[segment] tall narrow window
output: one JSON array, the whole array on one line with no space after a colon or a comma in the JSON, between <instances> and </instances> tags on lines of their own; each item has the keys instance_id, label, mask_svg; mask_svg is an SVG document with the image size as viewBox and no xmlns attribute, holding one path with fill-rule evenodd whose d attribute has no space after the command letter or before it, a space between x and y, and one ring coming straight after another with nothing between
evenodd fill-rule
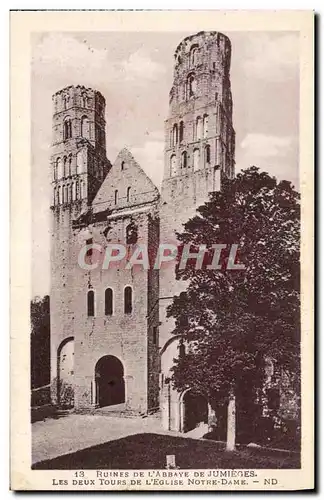
<instances>
[{"instance_id":1,"label":"tall narrow window","mask_svg":"<svg viewBox=\"0 0 324 500\"><path fill-rule=\"evenodd\" d=\"M181 143L184 139L184 124L182 120L179 125L179 142Z\"/></svg>"},{"instance_id":2,"label":"tall narrow window","mask_svg":"<svg viewBox=\"0 0 324 500\"><path fill-rule=\"evenodd\" d=\"M131 314L132 312L132 289L130 286L126 286L124 290L124 313L127 314Z\"/></svg>"},{"instance_id":3,"label":"tall narrow window","mask_svg":"<svg viewBox=\"0 0 324 500\"><path fill-rule=\"evenodd\" d=\"M71 138L72 136L72 122L70 118L68 117L67 117L64 122L63 135L63 139L66 140Z\"/></svg>"},{"instance_id":4,"label":"tall narrow window","mask_svg":"<svg viewBox=\"0 0 324 500\"><path fill-rule=\"evenodd\" d=\"M195 95L196 91L196 82L195 78L193 74L192 74L188 76L187 81L186 90L187 98L189 98Z\"/></svg>"},{"instance_id":5,"label":"tall narrow window","mask_svg":"<svg viewBox=\"0 0 324 500\"><path fill-rule=\"evenodd\" d=\"M123 171L125 167L125 163L123 160L121 163L121 170Z\"/></svg>"},{"instance_id":6,"label":"tall narrow window","mask_svg":"<svg viewBox=\"0 0 324 500\"><path fill-rule=\"evenodd\" d=\"M81 99L81 106L85 108L87 107L87 96L84 94L82 94Z\"/></svg>"},{"instance_id":7,"label":"tall narrow window","mask_svg":"<svg viewBox=\"0 0 324 500\"><path fill-rule=\"evenodd\" d=\"M61 179L63 176L63 168L62 159L60 158L59 157L56 161L57 178L57 179Z\"/></svg>"},{"instance_id":8,"label":"tall narrow window","mask_svg":"<svg viewBox=\"0 0 324 500\"><path fill-rule=\"evenodd\" d=\"M199 115L196 119L196 140L200 140L202 137L202 127L203 129L202 119Z\"/></svg>"},{"instance_id":9,"label":"tall narrow window","mask_svg":"<svg viewBox=\"0 0 324 500\"><path fill-rule=\"evenodd\" d=\"M105 291L105 315L112 315L113 313L113 291L111 288L107 288Z\"/></svg>"},{"instance_id":10,"label":"tall narrow window","mask_svg":"<svg viewBox=\"0 0 324 500\"><path fill-rule=\"evenodd\" d=\"M55 186L54 190L54 194L53 205L55 206L57 203L57 189Z\"/></svg>"},{"instance_id":11,"label":"tall narrow window","mask_svg":"<svg viewBox=\"0 0 324 500\"><path fill-rule=\"evenodd\" d=\"M174 124L173 129L173 146L177 146L176 145L178 141L178 128L177 124Z\"/></svg>"},{"instance_id":12,"label":"tall narrow window","mask_svg":"<svg viewBox=\"0 0 324 500\"><path fill-rule=\"evenodd\" d=\"M199 149L195 149L193 153L194 159L193 158L194 167L194 171L195 171L199 170L200 166L200 151Z\"/></svg>"},{"instance_id":13,"label":"tall narrow window","mask_svg":"<svg viewBox=\"0 0 324 500\"><path fill-rule=\"evenodd\" d=\"M63 168L63 175L65 179L68 175L68 166L67 157L64 157L63 163L64 161Z\"/></svg>"},{"instance_id":14,"label":"tall narrow window","mask_svg":"<svg viewBox=\"0 0 324 500\"><path fill-rule=\"evenodd\" d=\"M62 188L62 204L66 203L65 202L65 185L63 185Z\"/></svg>"},{"instance_id":15,"label":"tall narrow window","mask_svg":"<svg viewBox=\"0 0 324 500\"><path fill-rule=\"evenodd\" d=\"M60 205L62 201L61 198L61 186L58 186L57 197L57 204Z\"/></svg>"},{"instance_id":16,"label":"tall narrow window","mask_svg":"<svg viewBox=\"0 0 324 500\"><path fill-rule=\"evenodd\" d=\"M181 168L186 168L187 166L187 152L185 151L183 151L181 157Z\"/></svg>"},{"instance_id":17,"label":"tall narrow window","mask_svg":"<svg viewBox=\"0 0 324 500\"><path fill-rule=\"evenodd\" d=\"M79 183L80 182L76 181L75 190L75 199L78 200L80 196L79 197L80 186L79 188Z\"/></svg>"},{"instance_id":18,"label":"tall narrow window","mask_svg":"<svg viewBox=\"0 0 324 500\"><path fill-rule=\"evenodd\" d=\"M89 317L93 317L95 312L95 305L94 296L94 292L93 290L89 290L87 294L87 314Z\"/></svg>"},{"instance_id":19,"label":"tall narrow window","mask_svg":"<svg viewBox=\"0 0 324 500\"><path fill-rule=\"evenodd\" d=\"M210 146L208 143L205 147L205 152L204 150L205 156L205 166L210 164L211 159Z\"/></svg>"},{"instance_id":20,"label":"tall narrow window","mask_svg":"<svg viewBox=\"0 0 324 500\"><path fill-rule=\"evenodd\" d=\"M68 158L68 175L71 176L72 174L72 154L70 154Z\"/></svg>"},{"instance_id":21,"label":"tall narrow window","mask_svg":"<svg viewBox=\"0 0 324 500\"><path fill-rule=\"evenodd\" d=\"M73 183L71 183L69 189L70 187L70 195L69 193L70 200L71 202L75 200L74 199L73 194L74 196L73 189Z\"/></svg>"},{"instance_id":22,"label":"tall narrow window","mask_svg":"<svg viewBox=\"0 0 324 500\"><path fill-rule=\"evenodd\" d=\"M172 155L170 159L170 176L176 176L177 174L177 162L176 155Z\"/></svg>"},{"instance_id":23,"label":"tall narrow window","mask_svg":"<svg viewBox=\"0 0 324 500\"><path fill-rule=\"evenodd\" d=\"M116 206L118 202L118 190L115 190L114 196L114 200Z\"/></svg>"},{"instance_id":24,"label":"tall narrow window","mask_svg":"<svg viewBox=\"0 0 324 500\"><path fill-rule=\"evenodd\" d=\"M69 191L69 187L67 184L65 187L65 192L64 196L65 200L65 203L68 203L69 201L69 196L68 198Z\"/></svg>"},{"instance_id":25,"label":"tall narrow window","mask_svg":"<svg viewBox=\"0 0 324 500\"><path fill-rule=\"evenodd\" d=\"M190 51L189 58L190 62L190 66L193 67L197 63L197 59L198 51L197 46L193 46Z\"/></svg>"},{"instance_id":26,"label":"tall narrow window","mask_svg":"<svg viewBox=\"0 0 324 500\"><path fill-rule=\"evenodd\" d=\"M204 115L203 122L203 137L206 138L208 137L208 115Z\"/></svg>"},{"instance_id":27,"label":"tall narrow window","mask_svg":"<svg viewBox=\"0 0 324 500\"><path fill-rule=\"evenodd\" d=\"M131 201L130 200L130 197L131 187L128 187L127 190L127 202Z\"/></svg>"},{"instance_id":28,"label":"tall narrow window","mask_svg":"<svg viewBox=\"0 0 324 500\"><path fill-rule=\"evenodd\" d=\"M57 163L57 159L54 164L53 175L53 179L55 182L58 178Z\"/></svg>"}]
</instances>

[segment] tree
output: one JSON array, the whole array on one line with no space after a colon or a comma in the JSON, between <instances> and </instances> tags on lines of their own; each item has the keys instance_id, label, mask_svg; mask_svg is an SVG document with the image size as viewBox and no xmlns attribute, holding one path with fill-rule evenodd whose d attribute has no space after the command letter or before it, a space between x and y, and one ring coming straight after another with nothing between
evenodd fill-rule
<instances>
[{"instance_id":1,"label":"tree","mask_svg":"<svg viewBox=\"0 0 324 500\"><path fill-rule=\"evenodd\" d=\"M48 294L42 298L36 296L31 302L31 388L34 389L49 384L50 380L50 300Z\"/></svg>"},{"instance_id":2,"label":"tree","mask_svg":"<svg viewBox=\"0 0 324 500\"><path fill-rule=\"evenodd\" d=\"M299 195L288 181L279 182L254 166L238 174L234 179L222 179L222 191L213 193L206 204L198 208L196 215L185 224L183 232L177 235L180 245L180 256L185 245L190 245L190 252L198 251L201 244L207 246L202 269L196 269L196 260L190 259L184 269L180 269L178 258L176 269L176 278L187 282L187 290L175 297L167 315L175 318L174 334L182 336L183 342L188 344L187 352L174 362L172 379L174 386L180 391L189 388L207 397L209 401L220 401L225 404L235 396L239 415L238 421L245 419L252 423L259 407L253 405L265 381L265 358L273 359L277 368L290 374L297 392L300 378L299 347L300 332L299 319L299 262L300 214ZM226 244L220 259L221 269L207 269L214 255L213 244ZM236 262L244 264L245 268L241 270L227 269L231 245L238 245Z\"/></svg>"}]
</instances>

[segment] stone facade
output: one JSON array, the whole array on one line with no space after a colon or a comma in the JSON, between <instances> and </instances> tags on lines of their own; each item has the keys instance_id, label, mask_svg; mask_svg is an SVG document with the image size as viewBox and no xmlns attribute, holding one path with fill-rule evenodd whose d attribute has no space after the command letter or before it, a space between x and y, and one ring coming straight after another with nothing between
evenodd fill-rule
<instances>
[{"instance_id":1,"label":"stone facade","mask_svg":"<svg viewBox=\"0 0 324 500\"><path fill-rule=\"evenodd\" d=\"M101 265L91 267L95 260L103 257L94 251L86 254L87 269L80 267L78 260L81 248L94 243L105 249L111 243L124 244L129 252L138 244L148 245L150 259L154 258L159 244L176 242L175 234L202 203L208 200L209 193L220 189L222 176L234 176L235 135L232 124L232 101L230 83L231 44L228 38L218 32L197 33L183 40L176 49L174 79L170 94L169 115L165 123L165 166L161 195L128 150L122 149L112 166L106 156L105 133L105 99L99 92L79 86L72 86L54 94L53 135L51 169L53 177L52 226L51 347L52 400L62 405L62 382L74 390L74 406L76 410L88 411L100 405L137 413L147 413L160 408L164 427L184 431L184 404L190 395L178 395L168 382L173 359L178 355L178 340L172 337L173 324L166 316L166 309L172 298L182 288L175 279L173 265L160 269L143 269L140 265L128 270L117 266L104 270ZM129 238L129 230L136 233L135 240Z\"/></svg>"}]
</instances>

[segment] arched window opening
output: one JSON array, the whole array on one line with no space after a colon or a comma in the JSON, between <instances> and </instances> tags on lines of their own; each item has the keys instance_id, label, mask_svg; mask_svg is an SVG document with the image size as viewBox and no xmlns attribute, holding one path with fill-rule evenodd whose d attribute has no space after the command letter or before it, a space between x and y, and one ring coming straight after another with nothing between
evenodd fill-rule
<instances>
[{"instance_id":1,"label":"arched window opening","mask_svg":"<svg viewBox=\"0 0 324 500\"><path fill-rule=\"evenodd\" d=\"M179 127L179 142L181 143L184 139L184 125L183 121L181 121Z\"/></svg>"},{"instance_id":2,"label":"arched window opening","mask_svg":"<svg viewBox=\"0 0 324 500\"><path fill-rule=\"evenodd\" d=\"M72 174L72 154L70 154L68 158L68 175L71 176Z\"/></svg>"},{"instance_id":3,"label":"arched window opening","mask_svg":"<svg viewBox=\"0 0 324 500\"><path fill-rule=\"evenodd\" d=\"M195 78L193 74L190 74L187 79L187 86L186 84L187 91L187 98L189 98L195 95L197 86Z\"/></svg>"},{"instance_id":4,"label":"arched window opening","mask_svg":"<svg viewBox=\"0 0 324 500\"><path fill-rule=\"evenodd\" d=\"M61 179L63 176L63 164L61 158L58 158L56 161L57 178L57 179Z\"/></svg>"},{"instance_id":5,"label":"arched window opening","mask_svg":"<svg viewBox=\"0 0 324 500\"><path fill-rule=\"evenodd\" d=\"M94 292L93 290L89 290L87 294L87 313L88 317L93 317L95 314L95 301Z\"/></svg>"},{"instance_id":6,"label":"arched window opening","mask_svg":"<svg viewBox=\"0 0 324 500\"><path fill-rule=\"evenodd\" d=\"M205 165L209 165L211 161L211 155L210 146L208 143L205 147Z\"/></svg>"},{"instance_id":7,"label":"arched window opening","mask_svg":"<svg viewBox=\"0 0 324 500\"><path fill-rule=\"evenodd\" d=\"M123 171L125 167L125 163L123 160L121 163L121 170Z\"/></svg>"},{"instance_id":8,"label":"arched window opening","mask_svg":"<svg viewBox=\"0 0 324 500\"><path fill-rule=\"evenodd\" d=\"M129 202L130 201L131 187L128 187L127 190L127 202Z\"/></svg>"},{"instance_id":9,"label":"arched window opening","mask_svg":"<svg viewBox=\"0 0 324 500\"><path fill-rule=\"evenodd\" d=\"M190 51L189 57L190 63L190 67L192 67L196 65L198 58L197 59L198 54L198 50L197 46L193 46Z\"/></svg>"},{"instance_id":10,"label":"arched window opening","mask_svg":"<svg viewBox=\"0 0 324 500\"><path fill-rule=\"evenodd\" d=\"M185 151L183 151L181 157L181 168L186 168L187 166L187 152Z\"/></svg>"},{"instance_id":11,"label":"arched window opening","mask_svg":"<svg viewBox=\"0 0 324 500\"><path fill-rule=\"evenodd\" d=\"M208 115L204 115L203 122L203 137L206 138L208 137Z\"/></svg>"},{"instance_id":12,"label":"arched window opening","mask_svg":"<svg viewBox=\"0 0 324 500\"><path fill-rule=\"evenodd\" d=\"M69 187L67 184L65 187L65 192L64 196L65 200L65 203L68 203L69 201L69 196L68 198L69 191Z\"/></svg>"},{"instance_id":13,"label":"arched window opening","mask_svg":"<svg viewBox=\"0 0 324 500\"><path fill-rule=\"evenodd\" d=\"M118 190L115 190L114 196L114 200L116 206L118 202Z\"/></svg>"},{"instance_id":14,"label":"arched window opening","mask_svg":"<svg viewBox=\"0 0 324 500\"><path fill-rule=\"evenodd\" d=\"M53 205L55 206L57 203L57 189L55 186L54 190L54 194Z\"/></svg>"},{"instance_id":15,"label":"arched window opening","mask_svg":"<svg viewBox=\"0 0 324 500\"><path fill-rule=\"evenodd\" d=\"M105 315L112 315L113 313L113 291L111 288L107 288L105 291Z\"/></svg>"},{"instance_id":16,"label":"arched window opening","mask_svg":"<svg viewBox=\"0 0 324 500\"><path fill-rule=\"evenodd\" d=\"M136 225L132 222L126 226L126 244L129 245L136 244L138 240L138 229Z\"/></svg>"},{"instance_id":17,"label":"arched window opening","mask_svg":"<svg viewBox=\"0 0 324 500\"><path fill-rule=\"evenodd\" d=\"M73 191L73 183L71 183L69 187L69 197L71 202L74 201L73 194L74 194Z\"/></svg>"},{"instance_id":18,"label":"arched window opening","mask_svg":"<svg viewBox=\"0 0 324 500\"><path fill-rule=\"evenodd\" d=\"M64 161L63 170L63 175L65 179L68 175L68 166L67 157L64 157L63 163Z\"/></svg>"},{"instance_id":19,"label":"arched window opening","mask_svg":"<svg viewBox=\"0 0 324 500\"><path fill-rule=\"evenodd\" d=\"M58 186L57 197L57 201L58 205L60 205L62 201L61 198L61 186Z\"/></svg>"},{"instance_id":20,"label":"arched window opening","mask_svg":"<svg viewBox=\"0 0 324 500\"><path fill-rule=\"evenodd\" d=\"M80 190L79 183L77 180L75 188L75 199L78 200L79 198Z\"/></svg>"},{"instance_id":21,"label":"arched window opening","mask_svg":"<svg viewBox=\"0 0 324 500\"><path fill-rule=\"evenodd\" d=\"M170 176L172 177L177 175L177 162L176 155L172 155L170 159Z\"/></svg>"},{"instance_id":22,"label":"arched window opening","mask_svg":"<svg viewBox=\"0 0 324 500\"><path fill-rule=\"evenodd\" d=\"M64 122L63 137L64 140L67 140L71 138L72 136L72 122L70 118L66 118Z\"/></svg>"},{"instance_id":23,"label":"arched window opening","mask_svg":"<svg viewBox=\"0 0 324 500\"><path fill-rule=\"evenodd\" d=\"M195 149L193 153L194 159L194 171L195 171L199 170L200 166L200 151L199 149Z\"/></svg>"},{"instance_id":24,"label":"arched window opening","mask_svg":"<svg viewBox=\"0 0 324 500\"><path fill-rule=\"evenodd\" d=\"M85 108L87 107L87 96L84 94L82 94L81 97L81 106Z\"/></svg>"},{"instance_id":25,"label":"arched window opening","mask_svg":"<svg viewBox=\"0 0 324 500\"><path fill-rule=\"evenodd\" d=\"M88 139L90 138L90 128L89 121L88 117L84 116L81 119L81 136Z\"/></svg>"},{"instance_id":26,"label":"arched window opening","mask_svg":"<svg viewBox=\"0 0 324 500\"><path fill-rule=\"evenodd\" d=\"M203 126L202 119L199 115L196 119L196 140L200 140L202 137Z\"/></svg>"},{"instance_id":27,"label":"arched window opening","mask_svg":"<svg viewBox=\"0 0 324 500\"><path fill-rule=\"evenodd\" d=\"M65 202L65 185L63 185L62 188L62 204L66 203Z\"/></svg>"},{"instance_id":28,"label":"arched window opening","mask_svg":"<svg viewBox=\"0 0 324 500\"><path fill-rule=\"evenodd\" d=\"M70 96L67 93L65 96L64 94L62 98L63 102L63 108L64 110L68 109L69 105Z\"/></svg>"},{"instance_id":29,"label":"arched window opening","mask_svg":"<svg viewBox=\"0 0 324 500\"><path fill-rule=\"evenodd\" d=\"M54 164L53 173L53 179L55 182L58 178L57 163L57 159Z\"/></svg>"},{"instance_id":30,"label":"arched window opening","mask_svg":"<svg viewBox=\"0 0 324 500\"><path fill-rule=\"evenodd\" d=\"M132 312L132 289L130 286L126 286L124 290L124 313L127 314L131 314Z\"/></svg>"},{"instance_id":31,"label":"arched window opening","mask_svg":"<svg viewBox=\"0 0 324 500\"><path fill-rule=\"evenodd\" d=\"M178 128L177 124L174 124L173 129L173 141L172 145L175 146L177 145L178 141Z\"/></svg>"}]
</instances>

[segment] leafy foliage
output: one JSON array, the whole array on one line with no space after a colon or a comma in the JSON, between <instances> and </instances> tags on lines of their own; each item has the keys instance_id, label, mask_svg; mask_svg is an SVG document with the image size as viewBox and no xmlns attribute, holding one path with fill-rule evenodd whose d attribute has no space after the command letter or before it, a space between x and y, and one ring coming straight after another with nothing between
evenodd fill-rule
<instances>
[{"instance_id":1,"label":"leafy foliage","mask_svg":"<svg viewBox=\"0 0 324 500\"><path fill-rule=\"evenodd\" d=\"M50 380L50 300L48 294L42 298L36 296L31 302L31 385L32 389L48 384Z\"/></svg>"},{"instance_id":2,"label":"leafy foliage","mask_svg":"<svg viewBox=\"0 0 324 500\"><path fill-rule=\"evenodd\" d=\"M178 259L176 274L177 280L185 280L188 284L186 291L175 297L167 315L175 318L174 334L182 336L184 342L188 344L187 353L175 361L172 380L178 391L190 387L212 399L216 397L225 401L231 391L239 394L248 388L256 390L261 387L265 376L264 363L265 356L272 358L280 369L295 375L296 387L299 380L299 340L300 336L299 313L300 300L299 279L299 258L300 214L299 195L288 181L279 182L254 166L240 173L235 179L223 179L221 191L212 194L209 202L199 208L196 216L185 223L183 232L177 235L181 247L190 243L190 252L197 251L200 245L207 245L204 263L201 269L196 269L196 259L189 260L184 270L180 268ZM213 258L212 244L227 244L222 252L221 269L207 269ZM227 269L231 244L238 244L237 262L244 264L245 269L239 270Z\"/></svg>"}]
</instances>

